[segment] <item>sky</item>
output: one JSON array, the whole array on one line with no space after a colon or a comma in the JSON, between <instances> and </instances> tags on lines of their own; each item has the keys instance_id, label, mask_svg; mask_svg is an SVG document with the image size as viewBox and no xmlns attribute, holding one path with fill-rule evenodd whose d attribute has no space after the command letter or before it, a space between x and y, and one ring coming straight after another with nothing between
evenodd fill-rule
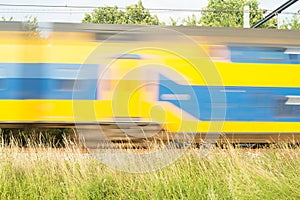
<instances>
[{"instance_id":1,"label":"sky","mask_svg":"<svg viewBox=\"0 0 300 200\"><path fill-rule=\"evenodd\" d=\"M8 19L12 16L14 21L24 21L27 16L36 16L39 22L81 22L84 16L84 13L89 13L94 9L91 7L106 6L113 6L117 5L119 8L123 8L129 5L137 3L137 0L1 0L0 5L0 9L1 15ZM186 0L182 1L176 0L144 0L143 3L144 7L151 9L188 9L197 10L203 9L207 4L207 0ZM160 21L165 21L168 25L170 22L170 17L179 21L195 13L196 16L200 16L199 12L168 11L154 10L150 10L151 13L155 14L159 17ZM261 9L274 10L288 0L259 0ZM283 12L296 13L300 10L300 1L299 1ZM19 6L16 5L27 5L62 6L60 7L55 7ZM279 18L281 21L287 17L291 17L291 14L280 14ZM77 6L80 8L69 8L64 6ZM3 6L3 4L8 4L14 6Z\"/></svg>"}]
</instances>

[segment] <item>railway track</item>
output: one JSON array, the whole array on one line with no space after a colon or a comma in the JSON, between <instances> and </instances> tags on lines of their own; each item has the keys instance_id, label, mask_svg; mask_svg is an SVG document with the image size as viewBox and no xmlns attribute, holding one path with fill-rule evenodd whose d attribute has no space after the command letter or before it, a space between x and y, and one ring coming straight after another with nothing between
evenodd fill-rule
<instances>
[{"instance_id":1,"label":"railway track","mask_svg":"<svg viewBox=\"0 0 300 200\"><path fill-rule=\"evenodd\" d=\"M285 143L300 144L300 133L225 133L208 133L174 133L166 132L159 124L153 123L148 124L146 123L130 123L126 122L124 123L113 123L101 124L97 126L85 126L77 127L78 132L84 142L86 148L92 150L97 149L114 148L137 149L155 149L167 146L171 148L182 148L188 146L200 147L204 143L215 143L220 145L229 144L243 144L243 146L248 146L252 144L256 145L259 144L274 144Z\"/></svg>"},{"instance_id":2,"label":"railway track","mask_svg":"<svg viewBox=\"0 0 300 200\"><path fill-rule=\"evenodd\" d=\"M198 133L169 133L164 130L161 125L157 123L141 122L104 122L99 124L87 123L78 124L70 123L14 123L10 123L0 124L0 128L12 128L16 129L33 128L44 128L48 129L61 128L73 128L79 137L79 142L83 149L87 149L91 151L98 149L153 149L162 148L166 146L177 148L181 148L187 145L199 146L204 143L233 144L266 144L287 143L300 144L300 133L224 133L220 134L218 133L214 134Z\"/></svg>"}]
</instances>

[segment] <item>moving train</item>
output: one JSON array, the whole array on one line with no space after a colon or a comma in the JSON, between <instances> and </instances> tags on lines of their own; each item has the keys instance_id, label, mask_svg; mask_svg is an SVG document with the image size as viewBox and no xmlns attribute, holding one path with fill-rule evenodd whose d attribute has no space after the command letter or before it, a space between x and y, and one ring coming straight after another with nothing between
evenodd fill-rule
<instances>
[{"instance_id":1,"label":"moving train","mask_svg":"<svg viewBox=\"0 0 300 200\"><path fill-rule=\"evenodd\" d=\"M170 133L186 133L218 136L224 133L230 141L249 142L270 142L280 139L300 139L300 31L199 27L164 27L121 25L74 24L62 23L39 23L35 31L28 31L22 22L1 22L0 27L0 119L1 127L19 126L53 126L107 124L115 124L131 136L146 137L154 135L153 130L163 130ZM143 132L143 136L135 135ZM139 133L132 131L139 129ZM144 135L148 131L149 135Z\"/></svg>"}]
</instances>

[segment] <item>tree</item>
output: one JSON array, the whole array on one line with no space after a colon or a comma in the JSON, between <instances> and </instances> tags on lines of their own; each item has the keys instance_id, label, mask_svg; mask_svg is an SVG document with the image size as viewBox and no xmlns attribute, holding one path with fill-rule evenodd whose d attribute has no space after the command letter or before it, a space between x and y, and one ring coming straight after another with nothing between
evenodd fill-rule
<instances>
[{"instance_id":1,"label":"tree","mask_svg":"<svg viewBox=\"0 0 300 200\"><path fill-rule=\"evenodd\" d=\"M38 27L37 17L30 16L26 16L26 19L24 23L24 27L26 31L33 32L37 32L37 25Z\"/></svg>"},{"instance_id":2,"label":"tree","mask_svg":"<svg viewBox=\"0 0 300 200\"><path fill-rule=\"evenodd\" d=\"M173 26L196 26L198 25L198 21L195 14L191 14L193 15L186 17L188 18L181 18L179 16L176 20L171 17L170 18L172 27Z\"/></svg>"},{"instance_id":3,"label":"tree","mask_svg":"<svg viewBox=\"0 0 300 200\"><path fill-rule=\"evenodd\" d=\"M171 17L170 18L172 27L173 26L177 26L178 24L179 19L180 20L179 16L176 20Z\"/></svg>"},{"instance_id":4,"label":"tree","mask_svg":"<svg viewBox=\"0 0 300 200\"><path fill-rule=\"evenodd\" d=\"M106 6L108 7L100 7L96 9L90 14L88 14L86 13L84 18L81 22L88 23L109 24L122 24L125 20L125 16L123 11L120 10L119 11L117 6L113 7L110 7Z\"/></svg>"},{"instance_id":5,"label":"tree","mask_svg":"<svg viewBox=\"0 0 300 200\"><path fill-rule=\"evenodd\" d=\"M258 8L259 4L257 0L246 0L248 1L240 0L208 0L208 6L205 8L206 12L203 12L201 17L198 23L203 26L207 26L230 27L243 27L243 10L244 6L248 5L250 9L250 26L254 24L263 18L264 11ZM277 20L274 18L263 24L260 28L277 28Z\"/></svg>"},{"instance_id":6,"label":"tree","mask_svg":"<svg viewBox=\"0 0 300 200\"><path fill-rule=\"evenodd\" d=\"M283 21L283 26L282 24L280 28L283 29L285 29L300 30L300 18L296 15L298 14L294 14L292 18L291 19L287 19Z\"/></svg>"},{"instance_id":7,"label":"tree","mask_svg":"<svg viewBox=\"0 0 300 200\"><path fill-rule=\"evenodd\" d=\"M198 21L195 15L193 13L191 17L189 16L186 18L182 20L183 24L183 25L190 26L196 26L197 25L197 21Z\"/></svg>"},{"instance_id":8,"label":"tree","mask_svg":"<svg viewBox=\"0 0 300 200\"><path fill-rule=\"evenodd\" d=\"M117 6L113 7L101 7L94 9L92 13L90 14L86 13L85 16L82 21L84 23L88 23L109 24L135 24L154 25L158 25L159 23L158 17L155 15L151 15L148 9L145 9L143 5L141 0L139 0L137 4L132 4L134 5L127 6L125 11L119 10Z\"/></svg>"},{"instance_id":9,"label":"tree","mask_svg":"<svg viewBox=\"0 0 300 200\"><path fill-rule=\"evenodd\" d=\"M5 16L2 16L1 19L1 21L5 21L3 22L9 21L13 21L13 17L11 17L8 19L5 18Z\"/></svg>"}]
</instances>

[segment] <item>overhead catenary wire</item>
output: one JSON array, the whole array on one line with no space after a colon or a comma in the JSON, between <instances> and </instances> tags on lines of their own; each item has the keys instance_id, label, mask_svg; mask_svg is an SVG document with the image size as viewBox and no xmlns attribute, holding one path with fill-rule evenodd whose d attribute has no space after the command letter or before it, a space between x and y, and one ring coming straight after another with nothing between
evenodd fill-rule
<instances>
[{"instance_id":1,"label":"overhead catenary wire","mask_svg":"<svg viewBox=\"0 0 300 200\"><path fill-rule=\"evenodd\" d=\"M56 10L54 11L50 9L48 10L6 10L8 9L2 10L0 7L0 12L3 13L45 13L52 14L57 13L64 14L77 13L82 14L80 13L92 12L92 10L64 10L58 11ZM235 12L243 12L241 11L224 10L220 11L206 10L197 11L200 13L211 12L218 13L216 12L223 13L228 12L226 13ZM280 14L291 15L300 15L300 13L296 12L283 12ZM166 13L179 12L187 12L194 13L196 12L190 11L179 11L171 10ZM161 10L153 10L155 11L151 13L157 13L164 12L165 14L165 11ZM52 13L49 13L50 12Z\"/></svg>"},{"instance_id":2,"label":"overhead catenary wire","mask_svg":"<svg viewBox=\"0 0 300 200\"><path fill-rule=\"evenodd\" d=\"M275 10L270 13L262 19L256 23L252 26L250 27L252 28L256 28L260 26L264 23L271 19L275 16L279 14L286 9L289 8L289 7L299 1L297 0L290 0L286 2L280 6Z\"/></svg>"},{"instance_id":3,"label":"overhead catenary wire","mask_svg":"<svg viewBox=\"0 0 300 200\"><path fill-rule=\"evenodd\" d=\"M39 13L47 12L51 11L53 13L61 13L65 12L70 13L75 13L88 12L92 11L92 9L102 8L106 8L107 6L91 6L73 5L47 5L25 4L6 4L0 3L0 7L17 7L34 8L29 11L20 10L16 9L7 9L3 10L0 8L1 13L28 13L26 12ZM216 13L245 12L241 9L242 10L229 10L225 9L221 10L196 9L187 9L167 8L145 8L150 11L154 11L175 12L196 12L200 13L211 12ZM67 9L69 10L54 11L50 9L40 9L43 8L56 8ZM300 10L297 12L283 12L280 14L296 14L300 15ZM118 9L123 10L127 9L126 8L126 7L118 7ZM264 9L263 12L272 12L272 10L268 10ZM115 6L108 6L109 7L113 8ZM258 12L256 11L251 11L250 9L250 12ZM135 8L131 8L129 9L133 9Z\"/></svg>"}]
</instances>

